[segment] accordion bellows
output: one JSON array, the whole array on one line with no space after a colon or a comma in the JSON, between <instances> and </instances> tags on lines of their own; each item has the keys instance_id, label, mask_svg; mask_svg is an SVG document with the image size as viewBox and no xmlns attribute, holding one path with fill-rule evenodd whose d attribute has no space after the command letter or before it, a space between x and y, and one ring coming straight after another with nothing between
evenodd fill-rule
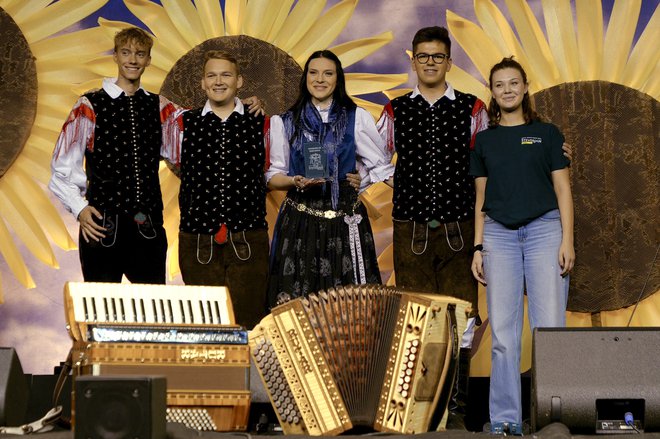
<instances>
[{"instance_id":1,"label":"accordion bellows","mask_svg":"<svg viewBox=\"0 0 660 439\"><path fill-rule=\"evenodd\" d=\"M466 325L466 309L470 303L448 296L407 292L380 285L361 285L340 287L293 300L277 307L256 326L249 336L250 350L285 434L336 435L356 427L369 427L376 430L409 434L441 429L453 379L453 374L459 349L458 341Z\"/></svg>"}]
</instances>

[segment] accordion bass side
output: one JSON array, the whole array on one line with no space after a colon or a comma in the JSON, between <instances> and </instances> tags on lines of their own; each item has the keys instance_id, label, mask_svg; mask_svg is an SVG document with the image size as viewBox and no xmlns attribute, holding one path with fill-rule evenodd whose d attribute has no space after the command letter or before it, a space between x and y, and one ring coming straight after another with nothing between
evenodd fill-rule
<instances>
[{"instance_id":1,"label":"accordion bass side","mask_svg":"<svg viewBox=\"0 0 660 439\"><path fill-rule=\"evenodd\" d=\"M381 431L410 434L442 429L458 353L458 341L465 328L468 302L442 295L412 293L378 285L362 285L341 287L290 301L273 309L248 336L251 352L284 432L288 434L336 435L356 427L368 427Z\"/></svg>"}]
</instances>

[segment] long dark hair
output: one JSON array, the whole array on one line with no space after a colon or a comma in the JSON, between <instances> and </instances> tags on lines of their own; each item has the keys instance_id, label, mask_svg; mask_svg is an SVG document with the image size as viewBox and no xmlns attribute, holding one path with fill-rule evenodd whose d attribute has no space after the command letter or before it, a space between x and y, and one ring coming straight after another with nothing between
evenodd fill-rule
<instances>
[{"instance_id":1,"label":"long dark hair","mask_svg":"<svg viewBox=\"0 0 660 439\"><path fill-rule=\"evenodd\" d=\"M526 85L528 82L526 73L520 63L514 60L513 61L513 56L503 58L500 62L496 64L491 68L489 78L489 86L492 94L492 81L494 72L508 68L512 68L518 70L520 73L523 81ZM540 116L535 111L532 106L529 94L529 90L523 95L522 107L525 123L528 124L532 122L541 120ZM501 117L501 109L491 94L491 98L488 107L489 127L495 127L499 125Z\"/></svg>"},{"instance_id":2,"label":"long dark hair","mask_svg":"<svg viewBox=\"0 0 660 439\"><path fill-rule=\"evenodd\" d=\"M336 68L337 80L335 89L333 93L333 105L338 105L348 109L356 108L356 104L347 93L345 75L340 60L332 51L326 50L320 50L312 53L307 60L299 84L299 94L296 101L289 110L293 115L293 124L295 128L292 138L294 138L297 133L301 114L306 104L311 101L312 96L307 87L307 76L309 69L309 65L312 60L318 58L326 58L334 62Z\"/></svg>"}]
</instances>

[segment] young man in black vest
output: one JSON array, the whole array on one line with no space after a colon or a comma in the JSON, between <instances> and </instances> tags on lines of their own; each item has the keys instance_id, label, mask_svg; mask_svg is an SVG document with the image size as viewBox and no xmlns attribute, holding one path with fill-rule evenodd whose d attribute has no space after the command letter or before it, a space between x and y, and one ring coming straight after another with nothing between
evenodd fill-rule
<instances>
[{"instance_id":1,"label":"young man in black vest","mask_svg":"<svg viewBox=\"0 0 660 439\"><path fill-rule=\"evenodd\" d=\"M472 248L474 232L474 179L469 175L470 151L474 146L476 134L489 126L486 104L475 96L455 90L446 80L446 74L452 67L451 44L447 29L435 26L419 29L412 41L412 67L418 77L418 85L412 92L391 101L385 107L378 123L379 131L387 143L390 151L398 153L394 181L387 181L393 188L394 267L397 286L408 289L449 295L471 302L467 328L462 336L460 356L455 385L449 407L448 428L463 428L467 396L472 342L475 326L480 324L478 308L478 289L476 281L470 277L472 256L479 248ZM569 144L564 144L565 154L570 157L571 151Z\"/></svg>"},{"instance_id":2,"label":"young man in black vest","mask_svg":"<svg viewBox=\"0 0 660 439\"><path fill-rule=\"evenodd\" d=\"M166 147L164 158L180 169L181 184L179 199L181 214L179 238L179 261L184 283L198 285L224 285L229 288L237 323L247 328L253 328L266 313L266 290L268 270L268 240L265 203L266 187L264 177L266 155L264 140L267 119L262 115L249 114L236 95L243 82L236 59L229 54L219 51L208 51L205 56L204 68L201 85L208 98L204 107L188 111L180 110L172 114L165 125L164 140Z\"/></svg>"},{"instance_id":3,"label":"young man in black vest","mask_svg":"<svg viewBox=\"0 0 660 439\"><path fill-rule=\"evenodd\" d=\"M154 40L144 31L137 28L128 28L116 33L113 58L118 68L118 78L106 78L100 90L87 93L78 100L63 127L55 148L51 164L52 172L49 188L80 222L79 249L84 281L121 282L123 274L130 282L164 284L167 241L163 225L162 211L163 207L158 172L161 149L161 124L175 108L173 103L161 96L147 92L140 85L141 77L151 60L150 51Z\"/></svg>"},{"instance_id":4,"label":"young man in black vest","mask_svg":"<svg viewBox=\"0 0 660 439\"><path fill-rule=\"evenodd\" d=\"M460 384L453 394L450 409L449 427L463 428L462 415L466 398L472 336L478 317L477 283L470 276L473 235L474 180L469 175L469 156L477 132L487 128L488 119L485 104L475 96L455 90L446 80L446 74L452 67L451 44L447 30L441 27L429 27L418 30L413 39L412 69L417 73L418 85L412 92L392 100L385 107L377 125L390 150L398 154L393 186L394 267L397 286L414 290L444 294L460 298L472 303L467 329L461 342L461 356L457 378Z\"/></svg>"}]
</instances>

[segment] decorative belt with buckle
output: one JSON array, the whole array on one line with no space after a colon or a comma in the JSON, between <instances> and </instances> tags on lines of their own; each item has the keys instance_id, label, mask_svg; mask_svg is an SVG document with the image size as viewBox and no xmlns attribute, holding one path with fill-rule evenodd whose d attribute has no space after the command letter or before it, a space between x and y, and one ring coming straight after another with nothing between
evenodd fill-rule
<instances>
[{"instance_id":1,"label":"decorative belt with buckle","mask_svg":"<svg viewBox=\"0 0 660 439\"><path fill-rule=\"evenodd\" d=\"M301 203L298 203L287 197L286 197L284 201L285 204L301 212L318 217L328 219L333 219L341 217L348 215L349 214L341 210L326 210L324 211L312 208L309 207ZM359 200L353 205L353 209L356 209L360 202Z\"/></svg>"}]
</instances>

